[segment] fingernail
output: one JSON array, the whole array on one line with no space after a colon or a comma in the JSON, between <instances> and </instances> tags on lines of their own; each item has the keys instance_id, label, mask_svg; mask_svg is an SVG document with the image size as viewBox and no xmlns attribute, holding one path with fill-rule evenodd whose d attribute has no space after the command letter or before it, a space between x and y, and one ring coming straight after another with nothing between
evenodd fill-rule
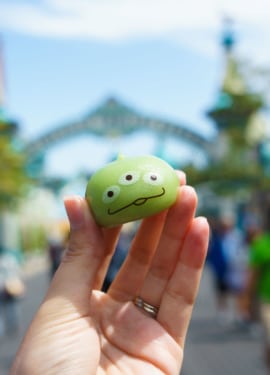
<instances>
[{"instance_id":1,"label":"fingernail","mask_svg":"<svg viewBox=\"0 0 270 375\"><path fill-rule=\"evenodd\" d=\"M64 199L64 203L69 221L72 229L77 229L81 227L85 224L85 217L84 206L83 202L84 202L83 198L78 196L72 196L70 197L65 197Z\"/></svg>"},{"instance_id":2,"label":"fingernail","mask_svg":"<svg viewBox=\"0 0 270 375\"><path fill-rule=\"evenodd\" d=\"M181 185L185 185L187 182L187 178L185 172L178 170L176 170L176 173L179 179Z\"/></svg>"}]
</instances>

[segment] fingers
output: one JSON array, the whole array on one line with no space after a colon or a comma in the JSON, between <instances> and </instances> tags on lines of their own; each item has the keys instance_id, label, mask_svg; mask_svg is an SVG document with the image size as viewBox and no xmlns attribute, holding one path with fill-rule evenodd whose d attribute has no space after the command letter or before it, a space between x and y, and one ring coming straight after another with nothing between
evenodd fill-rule
<instances>
[{"instance_id":1,"label":"fingers","mask_svg":"<svg viewBox=\"0 0 270 375\"><path fill-rule=\"evenodd\" d=\"M177 343L183 346L199 284L208 246L209 230L208 224L205 218L194 218L197 204L197 196L193 188L183 185L179 190L178 198L174 206L166 212L143 221L139 231L125 262L109 293L118 300L133 300L137 294L147 303L158 307L157 321L164 327Z\"/></svg>"},{"instance_id":2,"label":"fingers","mask_svg":"<svg viewBox=\"0 0 270 375\"><path fill-rule=\"evenodd\" d=\"M144 220L136 236L125 262L112 286L110 290L110 295L115 298L122 300L131 300L138 294L148 302L154 305L159 305L160 299L168 279L173 270L180 246L179 244L183 239L186 231L194 214L197 200L196 194L192 188L184 186L180 188L176 204L167 212L164 212Z\"/></svg>"},{"instance_id":3,"label":"fingers","mask_svg":"<svg viewBox=\"0 0 270 375\"><path fill-rule=\"evenodd\" d=\"M109 290L110 296L120 301L126 301L134 298L142 284L144 280L153 256L156 250L167 213L167 211L163 211L163 212L147 218L143 220L131 245L131 247L124 263L117 275Z\"/></svg>"},{"instance_id":4,"label":"fingers","mask_svg":"<svg viewBox=\"0 0 270 375\"><path fill-rule=\"evenodd\" d=\"M160 240L150 268L139 292L141 298L154 306L159 306L161 301L162 295L165 289L167 283L174 269L187 231L194 216L197 203L197 197L194 189L188 186L185 186L179 189L179 194L175 205L169 210Z\"/></svg>"},{"instance_id":5,"label":"fingers","mask_svg":"<svg viewBox=\"0 0 270 375\"><path fill-rule=\"evenodd\" d=\"M58 269L54 277L48 292L47 298L51 298L59 296L69 301L81 309L88 309L89 299L91 291L96 285L102 283L100 271L105 262L107 254L112 252L111 246L114 246L118 233L117 229L104 231L96 224L84 199L80 197L70 197L65 199L65 205L71 228L69 243L68 248Z\"/></svg>"},{"instance_id":6,"label":"fingers","mask_svg":"<svg viewBox=\"0 0 270 375\"><path fill-rule=\"evenodd\" d=\"M208 224L205 218L200 217L193 220L184 241L182 250L179 255L174 272L166 286L165 290L162 297L157 319L178 343L183 346L193 307L197 293L208 246L209 228Z\"/></svg>"},{"instance_id":7,"label":"fingers","mask_svg":"<svg viewBox=\"0 0 270 375\"><path fill-rule=\"evenodd\" d=\"M112 297L122 301L123 300L128 300L133 299L140 289L149 268L152 258L156 251L164 225L168 210L166 210L158 214L147 218L143 220L137 233L133 241L123 266L118 273L113 283L110 288L109 293ZM176 172L181 186L186 184L186 176L183 171L177 170Z\"/></svg>"}]
</instances>

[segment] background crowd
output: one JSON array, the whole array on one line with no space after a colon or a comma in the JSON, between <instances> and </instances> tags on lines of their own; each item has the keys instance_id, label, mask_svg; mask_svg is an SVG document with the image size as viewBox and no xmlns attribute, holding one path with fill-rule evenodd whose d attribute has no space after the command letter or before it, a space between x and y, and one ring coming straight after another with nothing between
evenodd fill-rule
<instances>
[{"instance_id":1,"label":"background crowd","mask_svg":"<svg viewBox=\"0 0 270 375\"><path fill-rule=\"evenodd\" d=\"M212 230L207 260L209 266L211 267L213 279L216 301L217 323L224 325L236 325L240 326L244 329L251 330L260 322L263 329L263 334L265 357L266 363L270 372L270 233L263 230L256 220L253 220L242 230L237 227L235 218L231 215L225 215L211 220L211 226Z\"/></svg>"}]
</instances>

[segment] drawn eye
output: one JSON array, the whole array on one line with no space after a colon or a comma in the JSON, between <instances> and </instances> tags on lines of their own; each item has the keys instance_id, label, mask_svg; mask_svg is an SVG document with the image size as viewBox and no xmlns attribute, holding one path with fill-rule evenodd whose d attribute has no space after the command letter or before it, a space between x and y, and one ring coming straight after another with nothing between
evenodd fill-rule
<instances>
[{"instance_id":1,"label":"drawn eye","mask_svg":"<svg viewBox=\"0 0 270 375\"><path fill-rule=\"evenodd\" d=\"M112 202L116 199L120 192L120 190L119 186L115 185L109 187L104 191L102 199L104 203L108 203Z\"/></svg>"},{"instance_id":2,"label":"drawn eye","mask_svg":"<svg viewBox=\"0 0 270 375\"><path fill-rule=\"evenodd\" d=\"M140 176L138 172L134 171L128 171L122 175L119 179L119 184L124 185L130 185L136 183L139 179Z\"/></svg>"},{"instance_id":3,"label":"drawn eye","mask_svg":"<svg viewBox=\"0 0 270 375\"><path fill-rule=\"evenodd\" d=\"M163 182L163 178L159 173L155 172L147 172L143 177L144 182L153 185L161 185Z\"/></svg>"}]
</instances>

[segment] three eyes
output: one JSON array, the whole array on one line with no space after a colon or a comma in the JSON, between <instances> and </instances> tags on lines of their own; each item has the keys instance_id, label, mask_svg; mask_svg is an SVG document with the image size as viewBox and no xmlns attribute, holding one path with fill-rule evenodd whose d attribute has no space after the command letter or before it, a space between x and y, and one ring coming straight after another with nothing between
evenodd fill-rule
<instances>
[{"instance_id":1,"label":"three eyes","mask_svg":"<svg viewBox=\"0 0 270 375\"><path fill-rule=\"evenodd\" d=\"M140 175L141 174L136 171L129 171L120 176L120 177L118 181L119 185L123 185L126 186L134 184L140 179ZM120 187L117 185L112 185L105 190L103 194L103 202L105 203L109 203L111 202L119 195L120 191ZM163 180L162 176L159 174L155 172L149 172L145 173L142 178L145 183L152 185L158 185L162 184Z\"/></svg>"}]
</instances>

